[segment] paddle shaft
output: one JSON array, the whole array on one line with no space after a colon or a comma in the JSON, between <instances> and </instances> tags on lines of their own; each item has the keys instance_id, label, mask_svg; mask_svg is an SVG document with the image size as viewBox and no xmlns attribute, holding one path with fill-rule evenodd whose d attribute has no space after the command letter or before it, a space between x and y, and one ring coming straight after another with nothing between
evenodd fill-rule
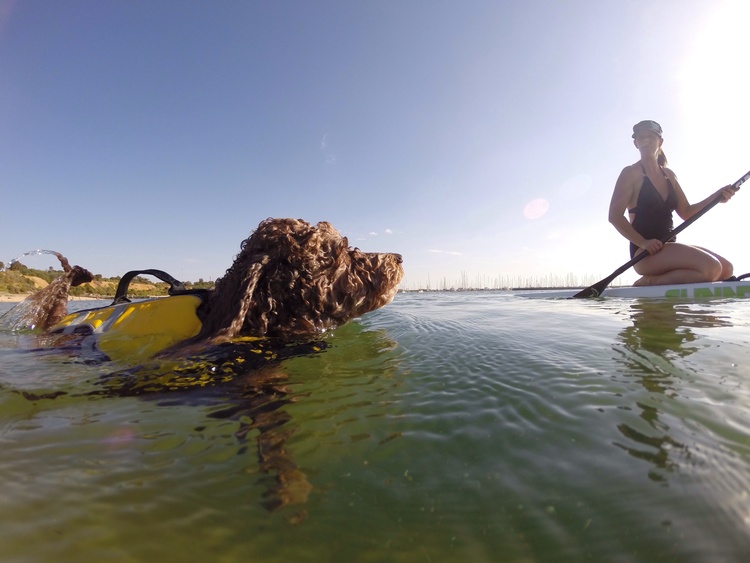
<instances>
[{"instance_id":1,"label":"paddle shaft","mask_svg":"<svg viewBox=\"0 0 750 563\"><path fill-rule=\"evenodd\" d=\"M575 298L598 297L613 280L634 265L647 256L649 256L649 252L641 252L628 262L616 270L608 277L585 289L573 296ZM718 194L715 198L704 207L669 233L661 242L665 243L678 234L720 202L723 198L722 194ZM744 175L731 186L737 190L746 180L750 179L750 171Z\"/></svg>"}]
</instances>

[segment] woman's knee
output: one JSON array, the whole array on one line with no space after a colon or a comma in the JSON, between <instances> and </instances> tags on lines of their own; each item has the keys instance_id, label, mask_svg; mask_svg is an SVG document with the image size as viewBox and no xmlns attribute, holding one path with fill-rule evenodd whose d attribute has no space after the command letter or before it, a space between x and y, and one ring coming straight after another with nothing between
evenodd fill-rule
<instances>
[{"instance_id":1,"label":"woman's knee","mask_svg":"<svg viewBox=\"0 0 750 563\"><path fill-rule=\"evenodd\" d=\"M725 259L722 258L720 261L722 266L721 274L719 280L723 280L727 279L733 275L733 264Z\"/></svg>"},{"instance_id":2,"label":"woman's knee","mask_svg":"<svg viewBox=\"0 0 750 563\"><path fill-rule=\"evenodd\" d=\"M697 248L718 262L720 267L718 273L714 279L714 281L727 279L733 275L733 264L718 254L705 248L698 246ZM714 271L716 267L713 263L710 267L710 271Z\"/></svg>"},{"instance_id":3,"label":"woman's knee","mask_svg":"<svg viewBox=\"0 0 750 563\"><path fill-rule=\"evenodd\" d=\"M701 269L709 281L715 281L726 278L723 277L725 264L724 264L718 259L712 256L712 259L707 261L706 262ZM726 263L730 268L731 271L731 264ZM727 277L731 276L731 272Z\"/></svg>"}]
</instances>

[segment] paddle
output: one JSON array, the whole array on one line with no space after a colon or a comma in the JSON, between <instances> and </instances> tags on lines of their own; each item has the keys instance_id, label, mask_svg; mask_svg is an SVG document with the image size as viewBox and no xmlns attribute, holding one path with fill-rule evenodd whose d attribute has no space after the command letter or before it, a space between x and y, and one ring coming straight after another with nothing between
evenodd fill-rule
<instances>
[{"instance_id":1,"label":"paddle","mask_svg":"<svg viewBox=\"0 0 750 563\"><path fill-rule=\"evenodd\" d=\"M571 298L581 298L598 297L612 281L642 259L649 255L647 252L642 252L616 270L607 277L575 294ZM722 195L720 194L702 209L670 232L662 242L665 243L674 236L686 228L722 200ZM750 170L732 185L737 190L746 180L750 179Z\"/></svg>"}]
</instances>

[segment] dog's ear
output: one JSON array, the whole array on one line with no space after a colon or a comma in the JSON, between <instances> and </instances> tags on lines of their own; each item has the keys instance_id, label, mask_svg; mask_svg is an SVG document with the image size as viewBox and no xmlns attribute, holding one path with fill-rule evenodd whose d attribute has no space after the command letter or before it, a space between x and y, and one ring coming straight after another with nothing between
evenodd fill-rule
<instances>
[{"instance_id":1,"label":"dog's ear","mask_svg":"<svg viewBox=\"0 0 750 563\"><path fill-rule=\"evenodd\" d=\"M198 338L205 337L210 338L214 343L230 339L238 335L242 329L247 313L253 303L255 298L254 294L264 268L271 258L267 254L255 259L235 281L228 275L221 285L220 291L215 292Z\"/></svg>"}]
</instances>

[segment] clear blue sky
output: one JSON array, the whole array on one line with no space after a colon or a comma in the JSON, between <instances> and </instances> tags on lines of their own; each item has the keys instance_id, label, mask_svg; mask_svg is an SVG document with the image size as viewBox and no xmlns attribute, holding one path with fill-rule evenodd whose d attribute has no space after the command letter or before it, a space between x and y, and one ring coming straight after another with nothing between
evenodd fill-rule
<instances>
[{"instance_id":1,"label":"clear blue sky","mask_svg":"<svg viewBox=\"0 0 750 563\"><path fill-rule=\"evenodd\" d=\"M55 249L96 273L111 277L137 268L161 268L184 280L214 279L225 273L244 238L267 216L330 221L362 251L399 251L405 258L406 287L501 278L553 275L602 278L628 260L627 243L607 221L607 206L619 171L639 158L629 136L634 122L655 118L665 129L665 151L690 200L697 201L750 170L750 93L748 76L750 3L745 0L383 1L0 0L0 262L37 248ZM714 209L679 237L725 254L742 272L750 270L744 230L750 208L750 195L742 191L728 204ZM40 268L57 264L48 256L23 262Z\"/></svg>"}]
</instances>

